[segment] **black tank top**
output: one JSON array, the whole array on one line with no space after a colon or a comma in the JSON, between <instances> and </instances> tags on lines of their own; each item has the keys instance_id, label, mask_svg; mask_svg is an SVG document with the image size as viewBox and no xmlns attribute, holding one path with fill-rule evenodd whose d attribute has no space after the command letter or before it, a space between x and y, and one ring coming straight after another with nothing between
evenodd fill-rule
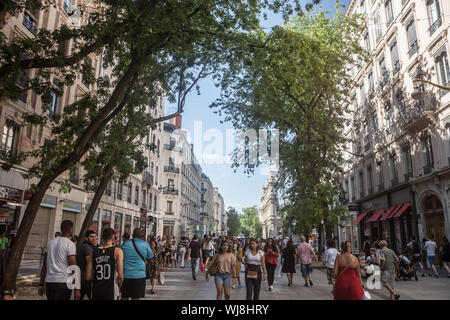
<instances>
[{"instance_id":1,"label":"black tank top","mask_svg":"<svg viewBox=\"0 0 450 320\"><path fill-rule=\"evenodd\" d=\"M115 268L115 260L114 258L115 246L104 248L99 246L95 246L93 254L93 267L94 271L92 299L95 300L114 300L114 290Z\"/></svg>"}]
</instances>

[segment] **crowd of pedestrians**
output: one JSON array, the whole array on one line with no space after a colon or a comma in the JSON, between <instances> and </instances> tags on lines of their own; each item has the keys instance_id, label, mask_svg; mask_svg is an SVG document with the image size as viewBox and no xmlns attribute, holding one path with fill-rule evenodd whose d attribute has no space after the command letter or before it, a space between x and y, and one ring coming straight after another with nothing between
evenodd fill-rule
<instances>
[{"instance_id":1,"label":"crowd of pedestrians","mask_svg":"<svg viewBox=\"0 0 450 320\"><path fill-rule=\"evenodd\" d=\"M319 256L312 241L303 235L296 246L292 239L282 238L256 239L252 238L238 239L234 237L211 237L207 235L200 239L196 234L191 240L185 237L178 240L174 237L146 237L140 228L134 229L132 235L126 233L122 235L122 245L118 245L118 236L112 228L103 229L99 240L96 231L90 230L86 233L83 243L77 247L73 235L73 223L67 219L61 223L61 230L48 244L40 276L39 295L46 295L48 300L71 299L110 300L137 300L145 297L147 280L151 286L150 293L154 294L159 286L165 284L165 272L170 268L184 268L189 261L194 282L203 271L207 282L213 275L218 300L229 300L234 289L245 283L247 300L259 300L262 282L267 281L268 290L272 291L277 268L279 278L283 272L287 275L288 286L292 286L298 263L305 287L312 288L313 259L319 261ZM439 277L435 264L435 258L438 253L450 278L450 244L446 238L439 248L431 235L421 244L412 237L403 252L399 256L382 240L372 243L366 239L359 259L353 254L351 242L347 241L342 242L338 251L335 240L328 239L323 254L323 262L334 300L355 300L370 299L370 295L364 289L361 272L367 277L379 272L381 282L392 299L399 300L400 294L396 291L395 282L399 276L399 265L402 259L410 259L412 265L418 265L423 278L427 267L431 276ZM81 279L80 286L72 290L68 288L67 281L75 265L79 267ZM6 250L2 247L2 256L6 256ZM8 243L2 236L2 245Z\"/></svg>"}]
</instances>

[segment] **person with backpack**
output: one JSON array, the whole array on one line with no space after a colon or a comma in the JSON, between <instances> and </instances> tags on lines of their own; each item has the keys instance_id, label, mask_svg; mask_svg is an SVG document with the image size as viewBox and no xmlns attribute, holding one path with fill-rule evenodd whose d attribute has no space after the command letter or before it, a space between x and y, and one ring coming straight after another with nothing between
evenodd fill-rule
<instances>
[{"instance_id":1,"label":"person with backpack","mask_svg":"<svg viewBox=\"0 0 450 320\"><path fill-rule=\"evenodd\" d=\"M145 297L145 292L147 272L146 273L148 260L153 259L154 255L150 247L149 243L144 240L144 236L142 230L139 228L135 228L133 232L133 238L123 243L121 247L123 254L123 264L124 278L122 286L122 300L127 300L130 298L133 300L138 300Z\"/></svg>"},{"instance_id":2,"label":"person with backpack","mask_svg":"<svg viewBox=\"0 0 450 320\"><path fill-rule=\"evenodd\" d=\"M213 257L205 276L206 281L209 281L209 274L214 275L215 277L215 282L217 293L217 300L222 300L222 295L224 292L225 300L230 300L231 286L232 282L232 278L236 278L236 258L232 252L232 248L227 241L223 241L220 246L217 255Z\"/></svg>"},{"instance_id":3,"label":"person with backpack","mask_svg":"<svg viewBox=\"0 0 450 320\"><path fill-rule=\"evenodd\" d=\"M422 277L425 277L424 267L421 259L422 255L420 244L415 240L415 237L411 237L409 242L406 247L405 252L406 253L411 257L411 261L415 264L418 263L422 272Z\"/></svg>"},{"instance_id":4,"label":"person with backpack","mask_svg":"<svg viewBox=\"0 0 450 320\"><path fill-rule=\"evenodd\" d=\"M443 239L443 245L441 246L440 251L442 254L442 263L448 273L448 277L450 278L450 244L449 240L445 237Z\"/></svg>"}]
</instances>

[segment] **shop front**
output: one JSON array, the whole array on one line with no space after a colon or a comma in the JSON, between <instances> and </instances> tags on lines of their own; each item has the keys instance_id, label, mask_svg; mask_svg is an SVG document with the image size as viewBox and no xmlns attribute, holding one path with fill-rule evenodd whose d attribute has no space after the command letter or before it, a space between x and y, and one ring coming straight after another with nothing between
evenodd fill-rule
<instances>
[{"instance_id":1,"label":"shop front","mask_svg":"<svg viewBox=\"0 0 450 320\"><path fill-rule=\"evenodd\" d=\"M163 236L167 237L165 238L167 239L171 239L174 235L175 221L171 220L163 220Z\"/></svg>"},{"instance_id":2,"label":"shop front","mask_svg":"<svg viewBox=\"0 0 450 320\"><path fill-rule=\"evenodd\" d=\"M359 243L363 243L367 239L372 243L376 240L383 238L383 227L378 220L385 211L386 209L386 196L381 196L367 201L361 202L360 209L361 214L354 220L353 225L359 226L359 232L360 236Z\"/></svg>"},{"instance_id":3,"label":"shop front","mask_svg":"<svg viewBox=\"0 0 450 320\"><path fill-rule=\"evenodd\" d=\"M122 236L121 238L122 232L122 220L123 214L118 212L115 213L114 222L114 231L119 245L123 244L122 243Z\"/></svg>"}]
</instances>

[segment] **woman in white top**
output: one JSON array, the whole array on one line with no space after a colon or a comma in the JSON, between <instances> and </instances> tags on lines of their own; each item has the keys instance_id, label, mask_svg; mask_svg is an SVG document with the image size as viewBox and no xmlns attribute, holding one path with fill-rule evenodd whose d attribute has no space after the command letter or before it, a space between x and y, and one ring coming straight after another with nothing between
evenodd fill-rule
<instances>
[{"instance_id":1,"label":"woman in white top","mask_svg":"<svg viewBox=\"0 0 450 320\"><path fill-rule=\"evenodd\" d=\"M259 248L258 243L255 239L252 239L250 243L249 249L246 250L245 255L244 261L245 269L245 280L247 293L246 296L246 300L252 300L252 294L253 296L253 300L259 300L259 296L262 278L261 273L261 265L264 273L264 282L267 278L267 273L265 263L264 252Z\"/></svg>"}]
</instances>

